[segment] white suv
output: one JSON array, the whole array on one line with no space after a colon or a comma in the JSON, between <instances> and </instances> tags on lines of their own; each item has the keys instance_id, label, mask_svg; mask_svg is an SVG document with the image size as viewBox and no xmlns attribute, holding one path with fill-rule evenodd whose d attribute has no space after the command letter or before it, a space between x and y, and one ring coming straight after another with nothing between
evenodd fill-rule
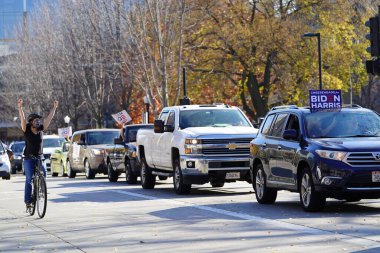
<instances>
[{"instance_id":1,"label":"white suv","mask_svg":"<svg viewBox=\"0 0 380 253\"><path fill-rule=\"evenodd\" d=\"M0 142L0 177L2 177L4 179L9 180L11 176L10 173L11 167L9 158L3 143Z\"/></svg>"},{"instance_id":2,"label":"white suv","mask_svg":"<svg viewBox=\"0 0 380 253\"><path fill-rule=\"evenodd\" d=\"M51 167L51 162L50 157L53 152L58 148L60 148L65 139L56 135L44 135L43 138L43 153L45 160L44 159L44 164L47 170L49 171Z\"/></svg>"}]
</instances>

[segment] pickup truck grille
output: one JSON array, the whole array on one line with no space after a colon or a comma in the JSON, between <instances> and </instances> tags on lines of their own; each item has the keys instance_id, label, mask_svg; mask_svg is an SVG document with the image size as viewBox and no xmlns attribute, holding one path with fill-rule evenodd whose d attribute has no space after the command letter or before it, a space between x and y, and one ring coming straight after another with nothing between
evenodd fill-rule
<instances>
[{"instance_id":1,"label":"pickup truck grille","mask_svg":"<svg viewBox=\"0 0 380 253\"><path fill-rule=\"evenodd\" d=\"M371 152L365 153L361 153L357 152L359 153L351 153L347 156L346 161L349 164L354 167L380 167L380 160L379 160L375 158L376 154L380 154L380 152L378 153L369 153Z\"/></svg>"},{"instance_id":2,"label":"pickup truck grille","mask_svg":"<svg viewBox=\"0 0 380 253\"><path fill-rule=\"evenodd\" d=\"M230 150L227 148L222 148L220 149L202 149L202 153L205 155L226 155L224 154L233 155L248 155L250 150L248 149L250 148L237 148L234 150Z\"/></svg>"},{"instance_id":3,"label":"pickup truck grille","mask_svg":"<svg viewBox=\"0 0 380 253\"><path fill-rule=\"evenodd\" d=\"M249 155L250 150L249 148L249 144L252 139L248 138L237 138L235 139L202 139L202 154L205 155L213 155L217 156L220 155L220 156L225 155Z\"/></svg>"}]
</instances>

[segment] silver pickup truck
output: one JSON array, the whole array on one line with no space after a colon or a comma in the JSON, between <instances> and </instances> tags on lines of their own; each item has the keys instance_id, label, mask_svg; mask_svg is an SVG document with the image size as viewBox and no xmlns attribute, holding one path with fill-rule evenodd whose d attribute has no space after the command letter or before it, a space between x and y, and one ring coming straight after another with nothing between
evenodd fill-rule
<instances>
[{"instance_id":1,"label":"silver pickup truck","mask_svg":"<svg viewBox=\"0 0 380 253\"><path fill-rule=\"evenodd\" d=\"M186 194L190 192L192 184L204 184L210 182L213 187L222 187L225 182L233 182L237 180L243 180L250 181L249 166L249 143L257 135L257 129L253 127L251 123L243 112L238 108L225 105L187 105L183 106L166 107L162 110L159 119L155 121L154 130L140 130L137 135L137 156L141 164L141 181L143 189L151 189L155 187L156 176L173 177L174 189L177 194Z\"/></svg>"}]
</instances>

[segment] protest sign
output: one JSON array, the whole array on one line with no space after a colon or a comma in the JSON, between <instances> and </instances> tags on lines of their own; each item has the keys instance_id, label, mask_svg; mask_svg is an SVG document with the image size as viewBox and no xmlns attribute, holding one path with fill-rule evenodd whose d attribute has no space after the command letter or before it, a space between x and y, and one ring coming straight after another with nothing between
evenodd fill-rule
<instances>
[{"instance_id":1,"label":"protest sign","mask_svg":"<svg viewBox=\"0 0 380 253\"><path fill-rule=\"evenodd\" d=\"M127 123L132 120L129 114L124 110L120 112L115 114L112 114L112 116L118 124L123 125Z\"/></svg>"},{"instance_id":2,"label":"protest sign","mask_svg":"<svg viewBox=\"0 0 380 253\"><path fill-rule=\"evenodd\" d=\"M324 111L339 111L342 107L342 103L341 90L310 90L309 93L310 110L311 112Z\"/></svg>"}]
</instances>

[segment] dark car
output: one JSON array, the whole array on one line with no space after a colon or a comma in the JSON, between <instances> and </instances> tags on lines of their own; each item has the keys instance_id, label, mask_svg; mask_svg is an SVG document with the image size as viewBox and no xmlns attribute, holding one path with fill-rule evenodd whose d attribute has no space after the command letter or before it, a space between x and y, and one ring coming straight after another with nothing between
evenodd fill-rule
<instances>
[{"instance_id":1,"label":"dark car","mask_svg":"<svg viewBox=\"0 0 380 253\"><path fill-rule=\"evenodd\" d=\"M122 172L126 172L126 182L130 184L135 184L137 181L137 177L140 176L140 166L137 159L136 154L136 136L139 129L152 129L154 128L153 124L140 124L136 125L129 125L125 126L123 131L124 135L122 141L119 137L114 140L114 146L107 147L106 151L107 155L106 155L108 171L108 175L109 181L113 182L117 181L119 176Z\"/></svg>"},{"instance_id":2,"label":"dark car","mask_svg":"<svg viewBox=\"0 0 380 253\"><path fill-rule=\"evenodd\" d=\"M10 159L11 165L11 173L14 174L18 171L21 171L22 169L22 158L23 150L25 146L25 141L14 141L16 142L12 142L9 146L9 148L12 152L12 155Z\"/></svg>"},{"instance_id":3,"label":"dark car","mask_svg":"<svg viewBox=\"0 0 380 253\"><path fill-rule=\"evenodd\" d=\"M378 114L368 109L355 105L343 108L339 111L324 111L311 113L308 107L287 106L273 108L266 116L257 136L251 143L251 156L250 163L252 180L255 191L257 201L262 204L271 204L275 202L278 190L288 190L294 192L299 192L301 204L306 211L318 211L324 208L327 197L351 201L357 201L370 198L380 198L380 118Z\"/></svg>"}]
</instances>

